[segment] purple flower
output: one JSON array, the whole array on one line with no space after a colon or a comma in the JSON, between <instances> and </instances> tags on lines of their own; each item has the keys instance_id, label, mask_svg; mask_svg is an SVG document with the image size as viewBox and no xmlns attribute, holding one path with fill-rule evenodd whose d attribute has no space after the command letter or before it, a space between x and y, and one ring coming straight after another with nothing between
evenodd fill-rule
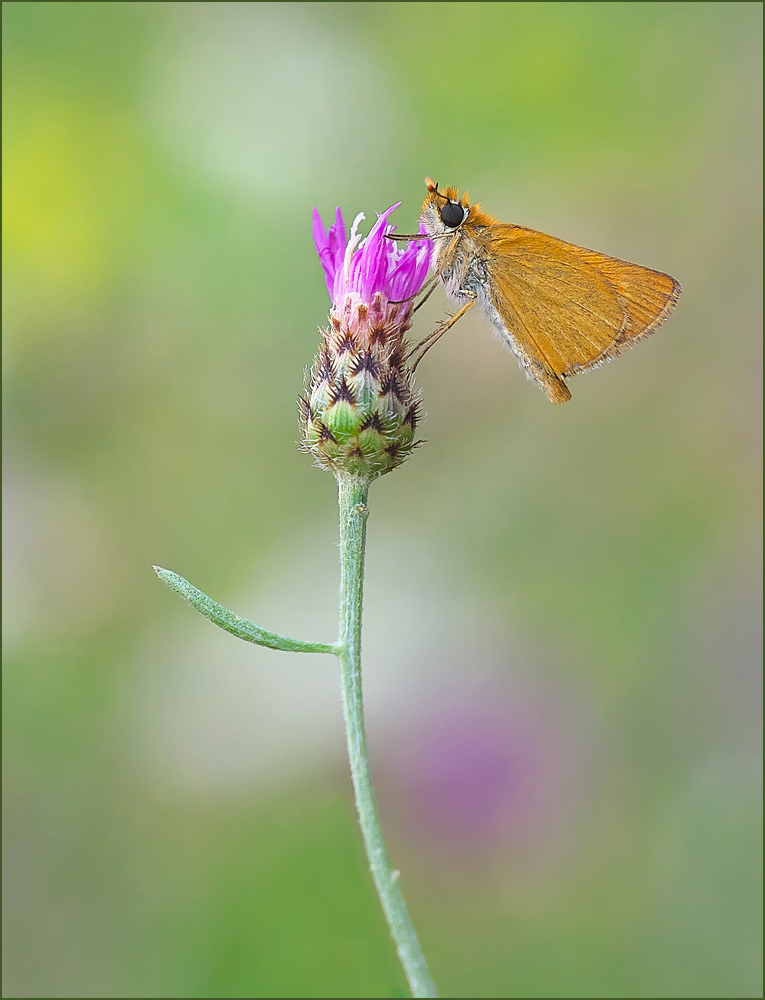
<instances>
[{"instance_id":1,"label":"purple flower","mask_svg":"<svg viewBox=\"0 0 765 1000\"><path fill-rule=\"evenodd\" d=\"M334 306L340 307L349 293L357 300L371 305L376 292L386 299L396 301L410 299L419 292L430 267L431 244L426 240L414 242L401 249L398 243L385 237L396 229L388 223L389 215L399 206L399 202L380 215L365 240L358 232L358 226L365 217L361 212L355 219L348 240L341 210L337 208L334 222L326 233L317 209L313 209L313 234L318 254L325 272L328 290Z\"/></svg>"},{"instance_id":2,"label":"purple flower","mask_svg":"<svg viewBox=\"0 0 765 1000\"><path fill-rule=\"evenodd\" d=\"M430 265L431 246L428 240L414 240L404 249L386 237L395 229L387 222L397 204L379 216L365 240L357 230L365 215L356 216L349 237L339 207L327 233L315 208L313 234L332 302L329 318L300 406L303 449L312 454L317 464L338 476L351 475L369 481L401 465L419 443L415 433L420 416L420 398L409 363L410 346L406 338L414 311L414 298L421 289Z\"/></svg>"}]
</instances>

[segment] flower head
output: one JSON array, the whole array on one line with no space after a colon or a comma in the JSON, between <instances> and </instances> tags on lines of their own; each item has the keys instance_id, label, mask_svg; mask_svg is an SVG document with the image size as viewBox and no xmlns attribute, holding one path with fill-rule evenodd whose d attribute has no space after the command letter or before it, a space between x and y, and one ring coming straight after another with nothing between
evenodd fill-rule
<instances>
[{"instance_id":1,"label":"flower head","mask_svg":"<svg viewBox=\"0 0 765 1000\"><path fill-rule=\"evenodd\" d=\"M388 220L397 204L379 216L365 240L357 230L365 215L357 215L348 238L340 208L327 233L315 208L313 234L332 302L329 327L322 331L323 339L311 373L307 394L300 399L303 448L312 453L321 467L370 479L389 471L405 460L416 445L414 436L420 404L406 360L405 334L410 327L414 298L419 291L429 270L431 249L428 240L412 242L403 250L387 236L395 230Z\"/></svg>"},{"instance_id":2,"label":"flower head","mask_svg":"<svg viewBox=\"0 0 765 1000\"><path fill-rule=\"evenodd\" d=\"M346 239L346 228L340 208L336 209L335 222L326 233L317 209L313 212L313 233L317 251L325 271L328 290L334 306L341 304L346 293L358 295L361 300L371 304L374 293L379 292L389 299L397 301L410 298L418 292L427 274L430 262L430 243L424 240L410 245L402 251L394 241L385 238L396 229L388 223L388 218L400 203L397 203L380 215L365 240L358 231L359 224L366 218L362 212L355 219L351 230L350 239Z\"/></svg>"}]
</instances>

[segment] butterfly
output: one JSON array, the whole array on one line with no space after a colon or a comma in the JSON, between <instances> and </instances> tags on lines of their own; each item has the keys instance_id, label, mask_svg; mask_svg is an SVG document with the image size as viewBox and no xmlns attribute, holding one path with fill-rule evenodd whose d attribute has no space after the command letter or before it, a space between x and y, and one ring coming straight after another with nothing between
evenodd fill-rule
<instances>
[{"instance_id":1,"label":"butterfly","mask_svg":"<svg viewBox=\"0 0 765 1000\"><path fill-rule=\"evenodd\" d=\"M412 368L416 367L424 354L460 317L477 304L503 340L517 356L528 377L539 385L553 403L564 403L572 397L565 380L613 359L623 350L655 331L674 310L681 292L681 284L668 274L593 251L518 225L499 222L451 186L442 192L429 177L421 214L421 230L433 243L432 267L435 273L427 297L440 281L449 297L461 307L458 312L415 347Z\"/></svg>"}]
</instances>

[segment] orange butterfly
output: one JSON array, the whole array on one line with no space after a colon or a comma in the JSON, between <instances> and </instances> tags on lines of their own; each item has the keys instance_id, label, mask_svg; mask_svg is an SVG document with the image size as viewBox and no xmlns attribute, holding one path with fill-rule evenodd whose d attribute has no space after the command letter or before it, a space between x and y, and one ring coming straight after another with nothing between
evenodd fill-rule
<instances>
[{"instance_id":1,"label":"orange butterfly","mask_svg":"<svg viewBox=\"0 0 765 1000\"><path fill-rule=\"evenodd\" d=\"M433 266L436 274L427 297L440 279L448 296L462 306L457 313L415 348L415 368L428 348L477 302L505 342L517 356L521 366L555 404L572 398L565 379L609 361L624 349L656 330L675 308L681 291L680 283L667 274L586 249L524 227L498 222L451 186L442 193L429 177L421 217L422 228L434 242Z\"/></svg>"}]
</instances>

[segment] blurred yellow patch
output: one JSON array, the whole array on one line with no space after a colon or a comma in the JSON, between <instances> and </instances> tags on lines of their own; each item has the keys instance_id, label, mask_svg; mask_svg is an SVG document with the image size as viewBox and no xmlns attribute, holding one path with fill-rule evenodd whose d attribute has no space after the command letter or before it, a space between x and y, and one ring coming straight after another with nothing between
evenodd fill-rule
<instances>
[{"instance_id":1,"label":"blurred yellow patch","mask_svg":"<svg viewBox=\"0 0 765 1000\"><path fill-rule=\"evenodd\" d=\"M143 201L143 158L135 123L122 109L96 100L26 105L22 112L18 105L10 112L3 158L3 245L7 270L12 274L13 298L10 306L15 318L32 312L37 316L98 300L115 281L133 247Z\"/></svg>"}]
</instances>

